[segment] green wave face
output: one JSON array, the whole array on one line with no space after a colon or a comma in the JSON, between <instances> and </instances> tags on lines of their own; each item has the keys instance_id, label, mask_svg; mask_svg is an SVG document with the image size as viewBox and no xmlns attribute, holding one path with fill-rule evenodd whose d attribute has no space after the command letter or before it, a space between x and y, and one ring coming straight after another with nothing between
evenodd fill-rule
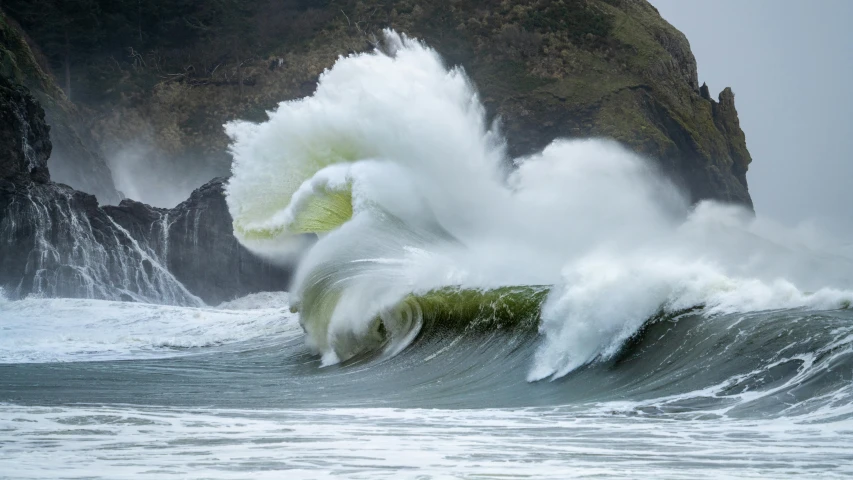
<instances>
[{"instance_id":1,"label":"green wave face","mask_svg":"<svg viewBox=\"0 0 853 480\"><path fill-rule=\"evenodd\" d=\"M247 225L243 222L238 220L234 222L235 233L244 239L257 241L272 240L281 236L289 236L314 233L318 234L330 232L336 229L352 218L353 212L351 187L341 190L327 190L316 193L306 200L294 214L291 220L285 223L268 226Z\"/></svg>"},{"instance_id":2,"label":"green wave face","mask_svg":"<svg viewBox=\"0 0 853 480\"><path fill-rule=\"evenodd\" d=\"M315 346L321 350L330 349L334 351L338 361L344 361L356 357L387 352L395 353L420 337L429 337L453 335L485 335L501 330L512 332L536 331L540 321L541 309L551 289L543 286L511 286L492 289L469 289L458 287L445 287L420 294L409 294L390 307L384 308L373 314L367 330L358 335L348 332L336 331L333 337L329 337L329 326L340 302L342 292L326 285L316 288L301 307L301 320L303 327L312 339L322 339Z\"/></svg>"},{"instance_id":3,"label":"green wave face","mask_svg":"<svg viewBox=\"0 0 853 480\"><path fill-rule=\"evenodd\" d=\"M269 188L255 187L260 193L267 189L267 194L254 194L248 197L231 196L232 202L240 202L239 208L232 208L236 213L232 212L234 229L239 238L250 240L271 240L277 238L309 233L324 233L334 230L352 218L353 212L352 182L346 181L337 184L323 183L306 190L304 186L313 176L328 166L346 164L360 158L360 154L354 150L348 150L345 156L337 149L325 150L325 157L316 151L304 156L297 155L288 162L281 162L288 166L288 172L280 177L282 183ZM228 188L239 188L239 183L233 182Z\"/></svg>"},{"instance_id":4,"label":"green wave face","mask_svg":"<svg viewBox=\"0 0 853 480\"><path fill-rule=\"evenodd\" d=\"M288 231L293 234L306 233L324 233L334 230L352 218L353 212L351 186L343 190L324 191L312 197L297 213L289 226Z\"/></svg>"},{"instance_id":5,"label":"green wave face","mask_svg":"<svg viewBox=\"0 0 853 480\"><path fill-rule=\"evenodd\" d=\"M410 295L400 304L410 308L416 306L423 314L424 327L436 331L485 333L500 329L511 330L534 328L538 327L542 305L551 289L547 286L508 286L492 289L468 289L456 287L447 287L431 291L421 295Z\"/></svg>"}]
</instances>

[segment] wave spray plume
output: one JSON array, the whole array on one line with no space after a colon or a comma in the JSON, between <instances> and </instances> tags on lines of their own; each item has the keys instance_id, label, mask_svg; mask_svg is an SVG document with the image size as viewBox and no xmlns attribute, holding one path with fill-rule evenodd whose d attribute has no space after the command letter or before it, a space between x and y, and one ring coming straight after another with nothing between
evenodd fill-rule
<instances>
[{"instance_id":1,"label":"wave spray plume","mask_svg":"<svg viewBox=\"0 0 853 480\"><path fill-rule=\"evenodd\" d=\"M386 30L382 50L342 57L321 76L315 94L307 98L281 103L265 123L234 122L225 126L232 139L233 175L225 192L238 240L257 253L275 259L304 243L305 233L320 237L300 262L291 295L310 343L328 364L368 355L393 356L411 343L426 326L447 330L533 326L543 334L527 379L557 378L590 362L611 358L652 319L698 307L708 318L725 313L794 308L815 309L850 308L853 261L778 226L755 219L739 207L706 202L694 206L648 162L612 142L601 140L557 140L535 155L510 160L497 125L490 125L473 84L459 67L448 69L436 52L418 41Z\"/></svg>"}]
</instances>

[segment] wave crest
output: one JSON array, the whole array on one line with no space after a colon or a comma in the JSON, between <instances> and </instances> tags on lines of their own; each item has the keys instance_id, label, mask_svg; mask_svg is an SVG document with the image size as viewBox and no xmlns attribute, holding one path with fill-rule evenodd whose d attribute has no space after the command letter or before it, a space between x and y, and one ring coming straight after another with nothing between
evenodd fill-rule
<instances>
[{"instance_id":1,"label":"wave crest","mask_svg":"<svg viewBox=\"0 0 853 480\"><path fill-rule=\"evenodd\" d=\"M706 315L777 308L840 308L851 303L853 260L758 218L738 207L707 202L694 206L652 164L612 142L601 140L557 140L537 154L512 160L506 156L505 140L487 120L475 88L460 68L447 69L436 52L419 42L386 30L386 49L343 57L320 77L316 92L310 97L280 104L265 123L234 122L225 127L232 138L233 174L226 192L237 236L248 248L268 256L309 233L320 237L300 262L291 296L309 340L327 365L376 352L395 354L429 324L499 327L489 320L510 297L524 310L535 304L535 318L543 337L528 379L556 378L595 360L610 358L656 314L703 305Z\"/></svg>"}]
</instances>

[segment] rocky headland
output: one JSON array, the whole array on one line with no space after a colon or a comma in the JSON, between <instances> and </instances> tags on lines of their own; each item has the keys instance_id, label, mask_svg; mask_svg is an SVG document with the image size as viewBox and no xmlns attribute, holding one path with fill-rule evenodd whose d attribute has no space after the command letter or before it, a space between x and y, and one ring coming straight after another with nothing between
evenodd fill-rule
<instances>
[{"instance_id":1,"label":"rocky headland","mask_svg":"<svg viewBox=\"0 0 853 480\"><path fill-rule=\"evenodd\" d=\"M686 191L692 201L714 199L752 207L745 176L751 159L738 121L733 92L727 88L714 98L700 81L688 41L645 0L423 1L223 1L215 12L203 2L182 2L182 10L154 0L139 2L87 2L99 8L98 26L107 35L71 35L81 46L53 44L39 17L28 16L30 2L10 0L0 21L0 150L0 284L8 296L40 295L121 299L186 304L213 304L255 291L286 289L290 272L253 256L234 240L221 177L201 187L174 209L161 209L122 197L112 177L107 154L118 146L141 141L156 146L145 160L165 168L183 162L201 163L225 177L230 163L222 123L239 118L261 121L278 102L311 94L319 75L341 55L374 48L378 31L390 27L422 39L439 51L449 64L466 68L492 118L499 118L513 156L534 152L555 138L608 137L649 158ZM156 23L164 15L174 15L175 24Z\"/></svg>"}]
</instances>

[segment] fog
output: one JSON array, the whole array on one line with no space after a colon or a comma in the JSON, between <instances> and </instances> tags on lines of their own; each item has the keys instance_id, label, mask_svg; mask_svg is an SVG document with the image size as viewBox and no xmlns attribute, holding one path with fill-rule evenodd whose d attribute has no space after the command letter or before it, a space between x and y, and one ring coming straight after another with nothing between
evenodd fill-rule
<instances>
[{"instance_id":1,"label":"fog","mask_svg":"<svg viewBox=\"0 0 853 480\"><path fill-rule=\"evenodd\" d=\"M853 91L849 84L853 71L853 35L848 27L853 15L853 2L846 0L718 0L714 2L675 0L651 0L663 17L686 35L698 62L699 82L707 82L714 96L727 86L731 86L736 95L736 106L753 160L747 178L757 214L771 217L792 225L819 225L847 238L853 238L853 190L849 187L853 176L853 135Z\"/></svg>"},{"instance_id":2,"label":"fog","mask_svg":"<svg viewBox=\"0 0 853 480\"><path fill-rule=\"evenodd\" d=\"M149 139L141 139L128 144L114 145L107 149L107 157L116 187L124 196L156 207L172 208L188 198L193 191L216 177L229 175L228 165L217 159L209 159L203 156L175 156L162 151Z\"/></svg>"}]
</instances>

